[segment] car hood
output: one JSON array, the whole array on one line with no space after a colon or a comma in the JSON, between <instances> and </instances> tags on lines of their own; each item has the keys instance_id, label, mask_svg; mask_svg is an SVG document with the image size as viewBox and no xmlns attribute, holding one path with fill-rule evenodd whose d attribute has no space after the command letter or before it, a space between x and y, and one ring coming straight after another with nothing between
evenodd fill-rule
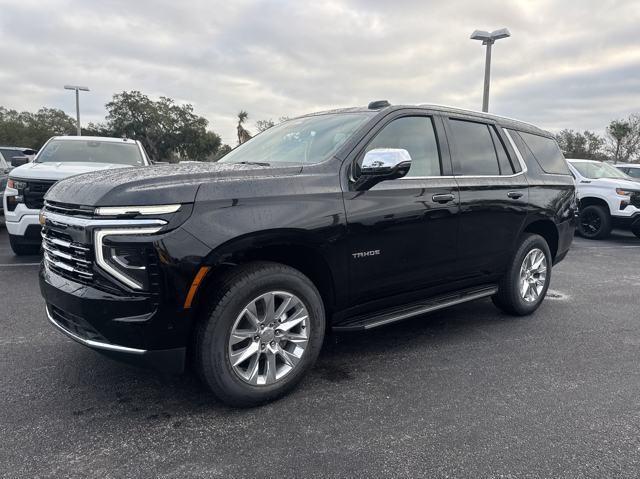
<instances>
[{"instance_id":1,"label":"car hood","mask_svg":"<svg viewBox=\"0 0 640 479\"><path fill-rule=\"evenodd\" d=\"M160 165L119 170L94 172L78 176L72 179L60 181L50 189L46 196L46 200L89 206L135 206L182 203L192 203L201 184L216 182L216 188L223 190L220 194L239 194L244 186L261 179L300 174L302 166L267 166L240 164L203 162L203 163Z\"/></svg>"},{"instance_id":2,"label":"car hood","mask_svg":"<svg viewBox=\"0 0 640 479\"><path fill-rule=\"evenodd\" d=\"M44 163L30 163L14 168L10 173L10 178L48 180L60 180L74 175L91 172L112 169L130 168L129 165L107 163L85 162L48 162Z\"/></svg>"},{"instance_id":3,"label":"car hood","mask_svg":"<svg viewBox=\"0 0 640 479\"><path fill-rule=\"evenodd\" d=\"M589 183L594 186L609 187L613 189L618 188L628 188L636 190L640 190L640 181L629 180L620 178L599 178L601 179L586 180L591 182Z\"/></svg>"}]
</instances>

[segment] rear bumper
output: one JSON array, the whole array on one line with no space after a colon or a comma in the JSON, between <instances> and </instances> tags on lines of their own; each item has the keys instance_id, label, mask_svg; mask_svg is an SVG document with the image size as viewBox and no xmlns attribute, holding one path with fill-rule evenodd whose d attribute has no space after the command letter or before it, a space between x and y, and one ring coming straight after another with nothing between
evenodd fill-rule
<instances>
[{"instance_id":1,"label":"rear bumper","mask_svg":"<svg viewBox=\"0 0 640 479\"><path fill-rule=\"evenodd\" d=\"M562 261L568 253L574 238L577 220L574 217L557 225L558 233L558 248L554 260L554 265Z\"/></svg>"}]
</instances>

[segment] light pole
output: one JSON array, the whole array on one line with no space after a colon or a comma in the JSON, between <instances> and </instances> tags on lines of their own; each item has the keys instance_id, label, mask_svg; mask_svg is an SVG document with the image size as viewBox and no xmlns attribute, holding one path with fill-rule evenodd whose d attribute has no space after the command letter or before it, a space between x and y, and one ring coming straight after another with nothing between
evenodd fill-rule
<instances>
[{"instance_id":1,"label":"light pole","mask_svg":"<svg viewBox=\"0 0 640 479\"><path fill-rule=\"evenodd\" d=\"M476 30L471 34L470 39L477 40L481 40L483 45L486 45L486 53L485 68L484 83L483 99L482 112L488 112L488 111L490 76L491 58L492 45L499 39L510 37L511 35L507 28L501 28L503 29L496 30L490 33L486 31Z\"/></svg>"},{"instance_id":2,"label":"light pole","mask_svg":"<svg viewBox=\"0 0 640 479\"><path fill-rule=\"evenodd\" d=\"M79 105L79 91L89 91L89 87L83 86L65 85L63 89L71 90L75 90L76 104L77 126L77 136L81 136L80 112Z\"/></svg>"}]
</instances>

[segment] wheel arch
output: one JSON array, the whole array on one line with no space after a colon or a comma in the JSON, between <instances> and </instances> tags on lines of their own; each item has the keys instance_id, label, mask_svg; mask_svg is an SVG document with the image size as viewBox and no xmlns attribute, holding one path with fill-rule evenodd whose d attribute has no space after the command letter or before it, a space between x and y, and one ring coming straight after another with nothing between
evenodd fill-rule
<instances>
[{"instance_id":1,"label":"wheel arch","mask_svg":"<svg viewBox=\"0 0 640 479\"><path fill-rule=\"evenodd\" d=\"M335 307L336 301L336 286L333 272L320 244L311 242L304 232L296 231L269 231L238 238L222 245L208 255L202 265L210 268L198 290L194 303L195 308L200 308L206 303L208 291L218 283L219 278L229 273L238 266L257 261L268 261L287 265L299 271L309 278L319 291L328 317Z\"/></svg>"},{"instance_id":2,"label":"wheel arch","mask_svg":"<svg viewBox=\"0 0 640 479\"><path fill-rule=\"evenodd\" d=\"M552 260L555 261L559 245L559 232L557 226L551 219L545 218L537 218L528 223L523 229L522 233L528 233L537 234L543 237L546 241L549 247L552 256Z\"/></svg>"},{"instance_id":3,"label":"wheel arch","mask_svg":"<svg viewBox=\"0 0 640 479\"><path fill-rule=\"evenodd\" d=\"M611 214L609 203L604 199L599 197L593 196L587 196L579 199L579 206L580 210L589 206L600 206L604 207L609 214Z\"/></svg>"}]
</instances>

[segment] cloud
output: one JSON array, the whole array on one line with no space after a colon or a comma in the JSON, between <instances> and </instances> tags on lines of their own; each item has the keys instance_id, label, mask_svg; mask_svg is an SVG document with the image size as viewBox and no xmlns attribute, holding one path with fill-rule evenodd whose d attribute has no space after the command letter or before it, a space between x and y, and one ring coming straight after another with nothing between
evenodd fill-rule
<instances>
[{"instance_id":1,"label":"cloud","mask_svg":"<svg viewBox=\"0 0 640 479\"><path fill-rule=\"evenodd\" d=\"M138 89L152 96L164 95L193 104L227 143L235 142L235 114L245 108L253 121L343 106L364 105L371 100L385 98L394 103L442 103L467 108L480 108L485 53L479 42L468 40L472 30L509 27L513 35L494 46L490 110L555 130L565 128L602 130L610 120L640 111L640 47L635 34L640 20L640 3L635 1L482 1L366 0L304 2L279 0L218 2L199 0L183 2L150 0L85 2L79 0L19 1L0 0L0 55L4 62L0 74L0 105L22 110L34 110L44 105L74 113L73 95L61 88L65 83L86 84L92 89L81 100L83 121L100 121L104 116L104 105L115 91Z\"/></svg>"}]
</instances>

